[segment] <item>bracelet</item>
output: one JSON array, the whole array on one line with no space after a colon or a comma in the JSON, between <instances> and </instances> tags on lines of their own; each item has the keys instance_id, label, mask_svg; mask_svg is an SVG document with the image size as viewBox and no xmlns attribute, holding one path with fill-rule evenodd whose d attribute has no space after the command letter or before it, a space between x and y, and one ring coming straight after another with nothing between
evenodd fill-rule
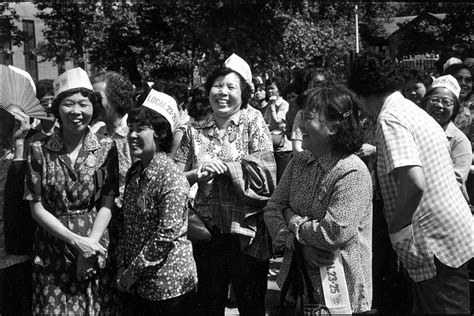
<instances>
[{"instance_id":1,"label":"bracelet","mask_svg":"<svg viewBox=\"0 0 474 316\"><path fill-rule=\"evenodd\" d=\"M25 161L28 159L24 158L14 158L13 161Z\"/></svg>"}]
</instances>

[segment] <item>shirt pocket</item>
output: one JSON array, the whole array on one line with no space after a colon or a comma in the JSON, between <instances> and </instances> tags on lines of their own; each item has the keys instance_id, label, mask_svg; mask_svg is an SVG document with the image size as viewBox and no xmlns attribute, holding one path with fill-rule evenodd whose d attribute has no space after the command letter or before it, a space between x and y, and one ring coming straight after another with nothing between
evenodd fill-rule
<instances>
[{"instance_id":1,"label":"shirt pocket","mask_svg":"<svg viewBox=\"0 0 474 316\"><path fill-rule=\"evenodd\" d=\"M415 242L413 235L413 226L409 225L400 231L394 234L391 234L390 237L392 245L400 260L403 264L405 268L409 269L413 269L418 268L422 266L426 263L429 258L427 253L423 253L420 248L420 244Z\"/></svg>"}]
</instances>

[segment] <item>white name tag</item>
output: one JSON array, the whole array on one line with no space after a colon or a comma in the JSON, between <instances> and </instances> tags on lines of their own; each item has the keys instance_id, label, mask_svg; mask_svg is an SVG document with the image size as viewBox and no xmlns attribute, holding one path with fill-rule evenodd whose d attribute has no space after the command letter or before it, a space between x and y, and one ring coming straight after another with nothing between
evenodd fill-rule
<instances>
[{"instance_id":1,"label":"white name tag","mask_svg":"<svg viewBox=\"0 0 474 316\"><path fill-rule=\"evenodd\" d=\"M345 275L341 259L341 254L339 248L334 252L335 260L333 265L324 267L320 267L320 272L324 296L326 305L331 313L332 314L352 314Z\"/></svg>"}]
</instances>

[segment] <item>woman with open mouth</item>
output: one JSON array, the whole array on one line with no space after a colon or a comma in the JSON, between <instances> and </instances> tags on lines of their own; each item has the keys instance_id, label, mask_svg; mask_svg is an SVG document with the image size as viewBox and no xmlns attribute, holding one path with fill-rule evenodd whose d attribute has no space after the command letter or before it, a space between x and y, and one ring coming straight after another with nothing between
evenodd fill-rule
<instances>
[{"instance_id":1,"label":"woman with open mouth","mask_svg":"<svg viewBox=\"0 0 474 316\"><path fill-rule=\"evenodd\" d=\"M64 73L56 79L53 85L55 99L52 105L52 112L59 121L60 128L44 139L31 144L26 175L25 199L30 201L32 216L39 224L35 234L32 254L33 258L33 314L64 314L69 313L86 314L113 313L112 308L110 291L112 284L106 269L108 238L107 226L111 218L111 209L114 199L118 194L118 162L116 146L113 140L99 136L90 131L89 126L92 119L97 115L100 98L93 90L86 72L80 68L75 68Z\"/></svg>"}]
</instances>

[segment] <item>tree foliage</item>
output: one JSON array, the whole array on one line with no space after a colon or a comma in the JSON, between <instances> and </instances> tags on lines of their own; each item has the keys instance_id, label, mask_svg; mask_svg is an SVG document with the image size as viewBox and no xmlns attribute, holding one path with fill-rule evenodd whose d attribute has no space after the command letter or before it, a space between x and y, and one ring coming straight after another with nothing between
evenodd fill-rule
<instances>
[{"instance_id":1,"label":"tree foliage","mask_svg":"<svg viewBox=\"0 0 474 316\"><path fill-rule=\"evenodd\" d=\"M128 2L124 0L115 2L86 0L69 2L49 1L40 1L35 4L41 11L38 15L46 24L44 33L46 41L39 46L39 54L51 61L58 57L73 61L78 65L83 65L85 55L96 70L109 69L127 73L133 81L173 80L179 82L190 82L196 74L205 75L231 53L236 53L248 61L255 73L261 74L265 72L285 74L294 69L318 65L337 73L343 72L348 55L355 50L355 3L324 0L301 0L225 1L221 0L203 1L136 1ZM406 12L415 8L393 3L367 1L358 3L361 40L362 46L369 46L377 39L384 36L382 24L402 10ZM432 36L455 42L464 41L472 28L472 19L453 15L447 27Z\"/></svg>"},{"instance_id":2,"label":"tree foliage","mask_svg":"<svg viewBox=\"0 0 474 316\"><path fill-rule=\"evenodd\" d=\"M6 28L5 36L4 40L8 40L14 45L21 45L24 39L24 33L17 26L15 22L19 21L19 17L15 9L11 6L10 6L9 2L0 2L0 17L2 25Z\"/></svg>"}]
</instances>

